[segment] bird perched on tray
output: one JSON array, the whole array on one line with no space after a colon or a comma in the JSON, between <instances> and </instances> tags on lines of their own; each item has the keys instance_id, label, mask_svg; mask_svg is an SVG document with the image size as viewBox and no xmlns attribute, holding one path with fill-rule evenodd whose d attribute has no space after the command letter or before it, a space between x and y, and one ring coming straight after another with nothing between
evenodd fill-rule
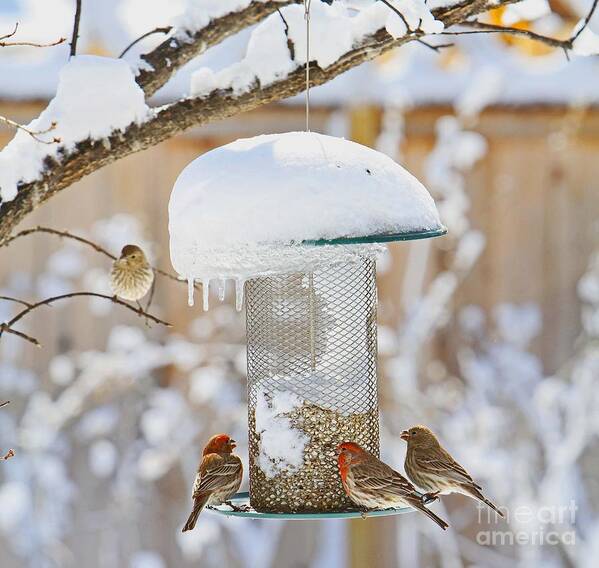
<instances>
[{"instance_id":1,"label":"bird perched on tray","mask_svg":"<svg viewBox=\"0 0 599 568\"><path fill-rule=\"evenodd\" d=\"M425 506L421 497L414 487L407 479L357 444L352 442L344 442L337 447L338 457L338 467L343 487L346 493L355 504L366 509L385 509L393 507L411 507L420 511L428 516L445 531L448 524Z\"/></svg>"},{"instance_id":2,"label":"bird perched on tray","mask_svg":"<svg viewBox=\"0 0 599 568\"><path fill-rule=\"evenodd\" d=\"M120 257L114 261L112 267L110 275L110 283L113 293L117 296L125 300L132 301L138 301L150 291L154 280L154 273L142 249L135 245L129 244L123 247Z\"/></svg>"},{"instance_id":3,"label":"bird perched on tray","mask_svg":"<svg viewBox=\"0 0 599 568\"><path fill-rule=\"evenodd\" d=\"M428 427L419 425L403 431L400 437L407 442L407 450L404 467L407 475L414 484L433 497L440 494L461 493L482 502L495 511L503 518L503 513L489 500L483 495L481 486L477 484L466 470L443 448L434 434Z\"/></svg>"},{"instance_id":4,"label":"bird perched on tray","mask_svg":"<svg viewBox=\"0 0 599 568\"><path fill-rule=\"evenodd\" d=\"M193 509L182 531L183 532L193 529L201 512L205 505L220 505L232 497L239 489L243 475L243 467L240 458L231 453L236 446L235 441L225 434L219 434L210 438L203 451L203 456L198 468L198 472L194 482L192 497L194 502Z\"/></svg>"}]
</instances>

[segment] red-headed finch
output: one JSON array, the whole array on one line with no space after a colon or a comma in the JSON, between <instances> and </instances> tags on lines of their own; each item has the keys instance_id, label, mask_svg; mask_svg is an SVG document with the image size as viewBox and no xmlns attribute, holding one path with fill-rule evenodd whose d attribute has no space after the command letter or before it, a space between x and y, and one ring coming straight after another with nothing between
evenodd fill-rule
<instances>
[{"instance_id":1,"label":"red-headed finch","mask_svg":"<svg viewBox=\"0 0 599 568\"><path fill-rule=\"evenodd\" d=\"M205 505L219 505L231 498L238 490L242 481L243 471L242 463L239 457L231 453L236 446L236 442L224 433L211 437L204 449L202 457L194 483L192 497L194 504L193 509L182 531L184 532L193 529L200 514Z\"/></svg>"},{"instance_id":2,"label":"red-headed finch","mask_svg":"<svg viewBox=\"0 0 599 568\"><path fill-rule=\"evenodd\" d=\"M476 483L470 475L441 445L431 430L424 426L415 426L402 432L400 437L407 442L407 450L404 467L407 475L414 484L423 490L433 495L455 493L460 493L479 500L495 511L503 518L503 513L490 501L483 495L481 486Z\"/></svg>"},{"instance_id":3,"label":"red-headed finch","mask_svg":"<svg viewBox=\"0 0 599 568\"><path fill-rule=\"evenodd\" d=\"M110 274L110 285L112 290L115 295L125 300L132 301L138 301L150 291L154 280L154 273L142 249L135 245L130 244L123 247L120 257L113 262L112 268Z\"/></svg>"},{"instance_id":4,"label":"red-headed finch","mask_svg":"<svg viewBox=\"0 0 599 568\"><path fill-rule=\"evenodd\" d=\"M448 527L447 523L431 511L425 507L420 496L412 484L400 474L355 443L351 442L344 442L337 447L338 457L338 466L344 490L350 499L357 505L366 509L384 509L394 507L412 507L424 513L435 522L444 530Z\"/></svg>"}]
</instances>

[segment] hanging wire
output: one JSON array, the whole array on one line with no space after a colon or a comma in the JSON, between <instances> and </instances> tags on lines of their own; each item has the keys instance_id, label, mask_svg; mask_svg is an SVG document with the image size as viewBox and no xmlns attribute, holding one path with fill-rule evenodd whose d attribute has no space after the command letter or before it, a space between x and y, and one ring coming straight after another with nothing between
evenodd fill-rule
<instances>
[{"instance_id":1,"label":"hanging wire","mask_svg":"<svg viewBox=\"0 0 599 568\"><path fill-rule=\"evenodd\" d=\"M310 133L310 124L309 120L310 108L310 12L311 0L304 0L304 16L306 23L306 86L305 90L306 94L305 100L306 112L306 131Z\"/></svg>"}]
</instances>

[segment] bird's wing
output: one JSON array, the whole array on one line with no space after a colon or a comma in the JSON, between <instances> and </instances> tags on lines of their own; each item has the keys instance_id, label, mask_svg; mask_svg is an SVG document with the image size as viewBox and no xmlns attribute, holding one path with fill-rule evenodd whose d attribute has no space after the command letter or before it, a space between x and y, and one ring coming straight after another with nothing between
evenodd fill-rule
<instances>
[{"instance_id":1,"label":"bird's wing","mask_svg":"<svg viewBox=\"0 0 599 568\"><path fill-rule=\"evenodd\" d=\"M218 454L207 454L203 459L200 465L199 472L194 485L193 496L194 500L200 494L213 491L229 484L240 475L240 470L242 466L240 460L234 456L227 458Z\"/></svg>"},{"instance_id":2,"label":"bird's wing","mask_svg":"<svg viewBox=\"0 0 599 568\"><path fill-rule=\"evenodd\" d=\"M397 495L406 496L417 496L415 487L403 476L384 463L380 462L375 468L371 463L366 467L357 465L352 468L352 472L355 483L360 485L362 488L374 491L379 493L390 492Z\"/></svg>"},{"instance_id":3,"label":"bird's wing","mask_svg":"<svg viewBox=\"0 0 599 568\"><path fill-rule=\"evenodd\" d=\"M430 472L442 476L459 483L465 483L470 484L479 489L481 487L475 483L469 473L443 448L439 448L438 450L426 453L418 452L415 456L416 467L425 472Z\"/></svg>"}]
</instances>

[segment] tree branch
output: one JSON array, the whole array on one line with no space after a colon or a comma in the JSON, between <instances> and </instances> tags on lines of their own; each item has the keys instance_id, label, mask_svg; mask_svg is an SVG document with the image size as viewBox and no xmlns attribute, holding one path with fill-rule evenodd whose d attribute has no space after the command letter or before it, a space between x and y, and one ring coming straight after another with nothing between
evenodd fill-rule
<instances>
[{"instance_id":1,"label":"tree branch","mask_svg":"<svg viewBox=\"0 0 599 568\"><path fill-rule=\"evenodd\" d=\"M11 328L12 326L32 311L42 306L50 305L54 302L65 299L84 296L101 298L108 300L129 310L146 319L171 328L171 324L153 315L146 312L141 306L137 308L122 300L117 297L93 292L76 292L67 294L52 297L29 305L10 320L0 324L0 338L4 332L16 334L17 335L39 346L39 342L35 339Z\"/></svg>"},{"instance_id":2,"label":"tree branch","mask_svg":"<svg viewBox=\"0 0 599 568\"><path fill-rule=\"evenodd\" d=\"M75 56L76 54L77 43L79 35L79 27L81 15L82 0L76 0L76 7L74 19L73 29L71 41L70 46L70 57Z\"/></svg>"},{"instance_id":3,"label":"tree branch","mask_svg":"<svg viewBox=\"0 0 599 568\"><path fill-rule=\"evenodd\" d=\"M559 39L541 34L525 29L486 23L475 20L463 22L461 25L475 29L471 31L444 31L441 35L463 35L487 33L503 33L511 35L519 35L555 48L563 49L566 53L572 49L576 40L588 25L597 7L599 0L594 0L592 5L580 28L569 39Z\"/></svg>"},{"instance_id":4,"label":"tree branch","mask_svg":"<svg viewBox=\"0 0 599 568\"><path fill-rule=\"evenodd\" d=\"M5 242L16 225L37 206L81 178L129 154L151 147L192 127L222 119L301 93L305 87L305 68L299 66L285 77L267 86L255 85L247 91L239 94L229 90L216 90L202 97L187 98L159 108L149 120L140 124L133 123L123 131L115 131L109 137L99 140L88 139L78 143L72 151L59 153L59 159L47 158L44 170L36 181L20 185L15 199L2 205L2 215L0 219L0 243ZM163 84L180 65L202 50L198 38L204 38L207 47L247 25L274 11L279 5L290 2L255 2L242 11L214 20L209 27L199 31L193 37L193 48L172 37L142 59L153 66L153 71L141 72L137 79L148 95ZM311 64L311 85L316 86L326 83L343 72L407 42L420 39L423 34L420 30L394 40L383 28L365 37L334 63L325 69ZM497 6L493 0L465 0L461 3L432 10L433 14L447 27L465 22L474 16ZM157 56L174 57L169 67L164 59L153 61ZM507 4L516 0L501 0L501 4ZM177 54L177 45L183 54ZM242 12L245 19L238 17Z\"/></svg>"},{"instance_id":5,"label":"tree branch","mask_svg":"<svg viewBox=\"0 0 599 568\"><path fill-rule=\"evenodd\" d=\"M304 0L269 0L264 2L251 2L246 8L212 20L209 25L197 31L185 36L179 34L168 38L148 54L139 56L142 62L136 81L149 98L170 79L179 68L211 47L220 43L225 39L252 25L257 23L285 5L302 2Z\"/></svg>"},{"instance_id":6,"label":"tree branch","mask_svg":"<svg viewBox=\"0 0 599 568\"><path fill-rule=\"evenodd\" d=\"M120 54L117 58L122 58L132 47L145 38L158 33L168 34L172 30L172 26L168 26L164 27L158 27L150 31L143 34L131 42Z\"/></svg>"}]
</instances>

